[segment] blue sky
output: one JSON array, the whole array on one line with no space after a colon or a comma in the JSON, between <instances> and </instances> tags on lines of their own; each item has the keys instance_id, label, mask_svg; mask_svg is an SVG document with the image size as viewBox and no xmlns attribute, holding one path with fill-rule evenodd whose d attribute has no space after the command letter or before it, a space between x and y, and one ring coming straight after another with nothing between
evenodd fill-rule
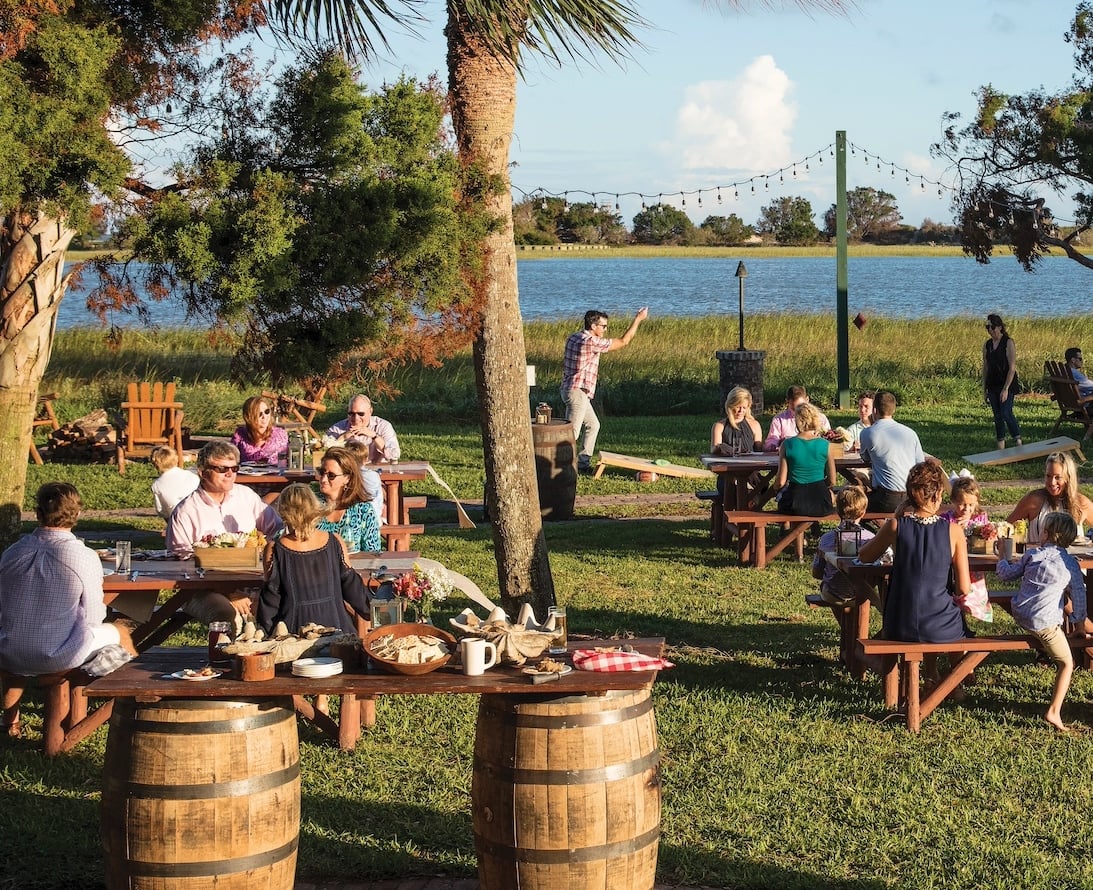
<instances>
[{"instance_id":1,"label":"blue sky","mask_svg":"<svg viewBox=\"0 0 1093 890\"><path fill-rule=\"evenodd\" d=\"M1077 4L1072 0L859 0L841 16L774 3L774 10L752 1L743 12L695 0L663 0L633 4L655 27L642 33L644 45L621 67L607 61L557 68L530 56L519 89L511 181L522 191L597 192L600 203L624 192L663 193L665 202L681 207L679 193L740 182L785 168L784 183L760 180L754 197L744 184L736 201L725 188L719 206L712 191L703 192L703 207L690 195L685 209L698 223L708 215L736 213L753 224L762 206L785 194L809 198L818 220L834 200L834 165L826 154L823 163L794 164L833 143L836 129L871 156L867 166L861 151L849 158L847 185L880 187L895 194L906 223L917 225L925 218L950 222L949 198L932 185L922 189L914 174L949 183L952 178L928 152L940 136L945 111L974 112L976 88L986 84L1013 94L1043 86L1053 91L1067 86L1073 70L1071 47L1062 39ZM391 33L393 57L364 69L363 79L372 88L403 73L424 77L436 71L446 78L442 2L429 2L420 40ZM637 197L619 199L627 226L642 203ZM1059 219L1072 216L1069 200L1051 201ZM587 195L571 194L571 200L591 200Z\"/></svg>"}]
</instances>

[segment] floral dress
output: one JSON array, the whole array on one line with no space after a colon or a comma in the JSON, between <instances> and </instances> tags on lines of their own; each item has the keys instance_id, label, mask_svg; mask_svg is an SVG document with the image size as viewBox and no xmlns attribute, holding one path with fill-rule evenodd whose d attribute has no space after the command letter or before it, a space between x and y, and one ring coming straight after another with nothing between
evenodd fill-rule
<instances>
[{"instance_id":1,"label":"floral dress","mask_svg":"<svg viewBox=\"0 0 1093 890\"><path fill-rule=\"evenodd\" d=\"M981 621L988 622L993 622L993 611L989 599L989 593L985 580L984 572L970 571L971 585L967 596L954 595L954 600L962 611ZM971 526L984 524L989 522L989 516L984 512L980 512L973 515L965 528L966 535ZM956 516L952 510L941 514L943 519L950 523L957 522Z\"/></svg>"},{"instance_id":2,"label":"floral dress","mask_svg":"<svg viewBox=\"0 0 1093 890\"><path fill-rule=\"evenodd\" d=\"M338 534L345 543L350 553L365 552L377 552L381 551L380 525L376 511L372 502L357 502L346 508L340 520L334 521L323 519L316 525L320 529Z\"/></svg>"}]
</instances>

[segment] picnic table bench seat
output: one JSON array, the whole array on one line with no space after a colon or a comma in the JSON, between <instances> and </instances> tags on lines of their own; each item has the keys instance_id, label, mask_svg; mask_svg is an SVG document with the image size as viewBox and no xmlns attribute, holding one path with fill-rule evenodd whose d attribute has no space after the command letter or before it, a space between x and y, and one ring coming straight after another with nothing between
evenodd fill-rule
<instances>
[{"instance_id":1,"label":"picnic table bench seat","mask_svg":"<svg viewBox=\"0 0 1093 890\"><path fill-rule=\"evenodd\" d=\"M412 537L416 535L423 535L425 530L424 524L418 523L409 523L407 524L383 524L380 528L380 533L385 542L385 550L390 551L408 551L411 545Z\"/></svg>"},{"instance_id":2,"label":"picnic table bench seat","mask_svg":"<svg viewBox=\"0 0 1093 890\"><path fill-rule=\"evenodd\" d=\"M730 527L738 542L738 553L742 563L758 568L765 568L770 561L791 545L795 545L798 561L803 559L804 536L810 527L816 522L838 522L838 516L834 512L824 517L810 517L765 510L725 510L723 518L726 527ZM766 528L773 525L785 528L782 537L768 550L766 542ZM882 522L892 516L886 512L866 512L861 521Z\"/></svg>"},{"instance_id":3,"label":"picnic table bench seat","mask_svg":"<svg viewBox=\"0 0 1093 890\"><path fill-rule=\"evenodd\" d=\"M858 642L862 655L877 661L883 680L886 707L904 712L907 728L913 733L918 733L923 720L954 691L967 676L993 652L1034 650L1039 648L1037 639L1030 635L970 637L951 642L937 643L911 642L861 638ZM933 688L924 692L920 687L920 666L925 654L965 653L939 681ZM1071 646L1082 658L1088 654L1088 641L1083 635L1070 638Z\"/></svg>"},{"instance_id":4,"label":"picnic table bench seat","mask_svg":"<svg viewBox=\"0 0 1093 890\"><path fill-rule=\"evenodd\" d=\"M79 667L70 670L31 676L20 675L0 670L0 686L3 698L3 726L5 732L17 734L19 707L27 685L36 684L44 691L42 727L42 741L44 754L50 758L70 750L90 735L111 717L113 700L107 700L89 712L87 699L84 694L84 687L94 679Z\"/></svg>"}]
</instances>

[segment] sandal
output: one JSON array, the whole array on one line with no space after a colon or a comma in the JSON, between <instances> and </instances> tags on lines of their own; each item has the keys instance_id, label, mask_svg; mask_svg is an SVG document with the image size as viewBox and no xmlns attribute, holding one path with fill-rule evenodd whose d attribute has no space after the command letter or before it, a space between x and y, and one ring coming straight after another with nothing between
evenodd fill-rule
<instances>
[{"instance_id":1,"label":"sandal","mask_svg":"<svg viewBox=\"0 0 1093 890\"><path fill-rule=\"evenodd\" d=\"M9 738L16 739L21 737L21 721L16 720L9 724L5 724L5 733Z\"/></svg>"}]
</instances>

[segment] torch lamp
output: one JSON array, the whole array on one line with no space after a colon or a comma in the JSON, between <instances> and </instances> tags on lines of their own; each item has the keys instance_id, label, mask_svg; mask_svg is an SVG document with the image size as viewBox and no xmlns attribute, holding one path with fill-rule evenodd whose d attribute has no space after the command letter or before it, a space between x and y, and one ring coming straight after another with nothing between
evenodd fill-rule
<instances>
[{"instance_id":1,"label":"torch lamp","mask_svg":"<svg viewBox=\"0 0 1093 890\"><path fill-rule=\"evenodd\" d=\"M740 260L735 275L739 283L739 343L738 350L744 351L744 303L745 281L748 274L744 263Z\"/></svg>"}]
</instances>

